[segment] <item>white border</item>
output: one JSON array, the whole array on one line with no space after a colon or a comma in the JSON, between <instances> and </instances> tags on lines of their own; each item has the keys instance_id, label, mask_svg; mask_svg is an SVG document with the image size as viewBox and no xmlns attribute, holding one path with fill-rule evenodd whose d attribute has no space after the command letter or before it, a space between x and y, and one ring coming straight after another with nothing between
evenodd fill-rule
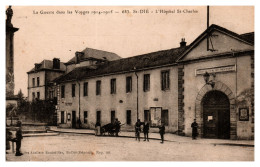
<instances>
[{"instance_id":1,"label":"white border","mask_svg":"<svg viewBox=\"0 0 260 167\"><path fill-rule=\"evenodd\" d=\"M130 166L134 166L138 165L142 166L157 167L160 165L167 166L198 166L202 167L215 166L233 166L240 167L245 166L249 167L254 166L260 166L259 159L255 156L255 162L187 162L147 162L143 163L135 162L78 162L45 162L47 163L39 162L5 162L5 145L4 147L5 139L5 119L4 115L5 111L5 70L5 29L5 6L10 5L33 6L79 6L77 5L85 6L83 5L90 6L181 6L185 5L190 6L212 5L227 6L240 6L244 5L248 6L255 5L255 24L256 37L255 48L258 48L258 44L259 34L257 30L259 30L259 17L259 5L257 0L190 0L175 1L169 0L127 0L94 0L90 1L82 0L51 0L53 1L41 0L34 1L26 0L1 0L0 13L0 21L1 43L0 47L1 53L1 58L0 65L2 77L1 78L1 110L2 114L0 124L1 129L0 134L1 132L0 144L1 142L0 160L1 166L11 166L13 167L18 165L19 167L28 166L39 166L39 167L47 165L47 166L62 165L63 167L88 165L93 166L111 166L115 167ZM259 62L258 53L258 49L255 49L255 84L256 88L255 99L255 141L259 140L259 130L258 126L259 116L258 112L259 110L258 99L259 99L258 95L259 91L257 85L259 78L257 75L260 70L258 66ZM258 144L256 141L255 148L255 155L259 156Z\"/></svg>"}]
</instances>

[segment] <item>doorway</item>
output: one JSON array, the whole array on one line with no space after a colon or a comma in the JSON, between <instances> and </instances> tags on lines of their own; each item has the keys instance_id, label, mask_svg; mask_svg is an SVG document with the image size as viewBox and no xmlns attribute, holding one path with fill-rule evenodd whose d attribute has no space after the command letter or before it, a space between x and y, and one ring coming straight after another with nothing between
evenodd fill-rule
<instances>
[{"instance_id":1,"label":"doorway","mask_svg":"<svg viewBox=\"0 0 260 167\"><path fill-rule=\"evenodd\" d=\"M206 93L202 100L203 114L203 137L208 138L230 139L230 103L228 97L223 93L219 91L209 91L211 92Z\"/></svg>"},{"instance_id":2,"label":"doorway","mask_svg":"<svg viewBox=\"0 0 260 167\"><path fill-rule=\"evenodd\" d=\"M72 128L76 128L76 111L72 111Z\"/></svg>"}]
</instances>

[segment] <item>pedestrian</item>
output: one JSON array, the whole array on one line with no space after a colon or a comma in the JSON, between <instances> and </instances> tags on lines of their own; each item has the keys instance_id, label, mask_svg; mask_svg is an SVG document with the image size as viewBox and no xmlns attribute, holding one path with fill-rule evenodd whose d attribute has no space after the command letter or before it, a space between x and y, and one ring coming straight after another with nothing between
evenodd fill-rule
<instances>
[{"instance_id":1,"label":"pedestrian","mask_svg":"<svg viewBox=\"0 0 260 167\"><path fill-rule=\"evenodd\" d=\"M194 121L191 125L192 129L192 139L195 140L198 134L198 129L197 131L198 127L198 123L197 125L196 120L195 118Z\"/></svg>"},{"instance_id":2,"label":"pedestrian","mask_svg":"<svg viewBox=\"0 0 260 167\"><path fill-rule=\"evenodd\" d=\"M6 129L6 154L7 152L8 154L7 150L10 150L11 149L10 142L12 139L12 133L8 130L10 129Z\"/></svg>"},{"instance_id":3,"label":"pedestrian","mask_svg":"<svg viewBox=\"0 0 260 167\"><path fill-rule=\"evenodd\" d=\"M16 152L15 156L19 156L23 155L20 151L21 146L21 142L23 138L22 133L22 124L19 120L17 123L18 129L16 132L16 136L15 140L16 144Z\"/></svg>"},{"instance_id":4,"label":"pedestrian","mask_svg":"<svg viewBox=\"0 0 260 167\"><path fill-rule=\"evenodd\" d=\"M100 135L100 129L101 125L100 122L96 122L95 127L95 135L98 136Z\"/></svg>"},{"instance_id":5,"label":"pedestrian","mask_svg":"<svg viewBox=\"0 0 260 167\"><path fill-rule=\"evenodd\" d=\"M148 138L149 130L149 124L146 120L143 127L144 139L145 142L147 140L149 143L149 136Z\"/></svg>"},{"instance_id":6,"label":"pedestrian","mask_svg":"<svg viewBox=\"0 0 260 167\"><path fill-rule=\"evenodd\" d=\"M164 143L164 139L165 129L164 123L162 123L160 127L159 125L159 131L161 138L161 143L163 144Z\"/></svg>"},{"instance_id":7,"label":"pedestrian","mask_svg":"<svg viewBox=\"0 0 260 167\"><path fill-rule=\"evenodd\" d=\"M140 141L140 137L141 127L142 123L141 125L140 119L138 119L135 125L135 131L136 141L138 138L138 141Z\"/></svg>"},{"instance_id":8,"label":"pedestrian","mask_svg":"<svg viewBox=\"0 0 260 167\"><path fill-rule=\"evenodd\" d=\"M114 123L116 136L118 136L119 131L120 133L121 122L117 120L119 119L117 118L116 118Z\"/></svg>"}]
</instances>

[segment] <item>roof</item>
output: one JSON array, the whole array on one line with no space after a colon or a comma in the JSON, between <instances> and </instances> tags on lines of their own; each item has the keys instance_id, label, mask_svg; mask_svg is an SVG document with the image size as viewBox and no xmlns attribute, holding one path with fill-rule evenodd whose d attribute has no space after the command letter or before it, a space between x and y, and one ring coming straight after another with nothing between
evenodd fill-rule
<instances>
[{"instance_id":1,"label":"roof","mask_svg":"<svg viewBox=\"0 0 260 167\"><path fill-rule=\"evenodd\" d=\"M32 73L36 71L49 70L56 71L64 71L65 73L66 68L63 62L60 62L60 69L53 69L53 61L51 60L43 60L42 62L38 64L39 66L37 70L35 68L35 67L31 69L31 70L26 73L29 73L27 74Z\"/></svg>"},{"instance_id":2,"label":"roof","mask_svg":"<svg viewBox=\"0 0 260 167\"><path fill-rule=\"evenodd\" d=\"M61 76L53 81L59 83L72 81L82 79L90 78L105 75L111 75L117 73L121 73L137 71L145 69L154 68L162 66L177 64L179 59L183 56L183 54L190 50L191 48L196 47L196 43L204 38L207 34L207 32L211 33L212 31L216 29L220 31L224 32L252 45L253 45L253 41L249 39L253 34L248 35L244 34L240 35L224 28L213 24L199 36L188 46L159 51L141 55L112 61L107 61L95 66L91 66L79 67L66 74Z\"/></svg>"},{"instance_id":3,"label":"roof","mask_svg":"<svg viewBox=\"0 0 260 167\"><path fill-rule=\"evenodd\" d=\"M82 60L90 58L105 60L111 61L116 60L121 58L121 57L114 53L100 50L90 48L86 48L81 52L85 53L80 57L80 60ZM76 56L75 56L66 63L64 64L67 65L76 63Z\"/></svg>"},{"instance_id":4,"label":"roof","mask_svg":"<svg viewBox=\"0 0 260 167\"><path fill-rule=\"evenodd\" d=\"M141 55L127 58L123 58L118 60L104 62L104 63L99 65L93 66L88 66L75 68L75 69L67 74L63 75L55 80L55 82L66 82L81 79L91 78L92 77L104 75L109 75L115 73L121 73L125 72L142 70L142 69L165 65L174 64L180 53L184 51L187 47L180 47L178 48L174 48L172 49L159 51Z\"/></svg>"},{"instance_id":5,"label":"roof","mask_svg":"<svg viewBox=\"0 0 260 167\"><path fill-rule=\"evenodd\" d=\"M246 40L251 41L253 44L254 42L254 32L249 32L251 33L240 34L240 36Z\"/></svg>"}]
</instances>

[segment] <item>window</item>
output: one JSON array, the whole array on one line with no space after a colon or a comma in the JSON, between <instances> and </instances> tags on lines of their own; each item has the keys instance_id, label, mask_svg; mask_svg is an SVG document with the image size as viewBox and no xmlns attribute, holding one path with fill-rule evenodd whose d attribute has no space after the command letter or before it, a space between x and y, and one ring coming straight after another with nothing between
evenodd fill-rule
<instances>
[{"instance_id":1,"label":"window","mask_svg":"<svg viewBox=\"0 0 260 167\"><path fill-rule=\"evenodd\" d=\"M146 92L150 90L150 74L144 74L143 87L143 91Z\"/></svg>"},{"instance_id":2,"label":"window","mask_svg":"<svg viewBox=\"0 0 260 167\"><path fill-rule=\"evenodd\" d=\"M116 92L116 79L111 79L111 85L110 83L111 89L111 94L115 94Z\"/></svg>"},{"instance_id":3,"label":"window","mask_svg":"<svg viewBox=\"0 0 260 167\"><path fill-rule=\"evenodd\" d=\"M168 126L168 110L162 110L161 115L161 123L164 123L165 126Z\"/></svg>"},{"instance_id":4,"label":"window","mask_svg":"<svg viewBox=\"0 0 260 167\"><path fill-rule=\"evenodd\" d=\"M97 81L96 82L96 95L101 95L101 81L99 80Z\"/></svg>"},{"instance_id":5,"label":"window","mask_svg":"<svg viewBox=\"0 0 260 167\"><path fill-rule=\"evenodd\" d=\"M84 111L84 123L87 124L88 122L88 112L86 111Z\"/></svg>"},{"instance_id":6,"label":"window","mask_svg":"<svg viewBox=\"0 0 260 167\"><path fill-rule=\"evenodd\" d=\"M127 110L126 113L126 117L127 115L126 120L127 125L131 125L131 110Z\"/></svg>"},{"instance_id":7,"label":"window","mask_svg":"<svg viewBox=\"0 0 260 167\"><path fill-rule=\"evenodd\" d=\"M32 78L32 84L34 88L35 86L35 78Z\"/></svg>"},{"instance_id":8,"label":"window","mask_svg":"<svg viewBox=\"0 0 260 167\"><path fill-rule=\"evenodd\" d=\"M128 93L132 91L132 77L130 76L128 77L126 77L126 93Z\"/></svg>"},{"instance_id":9,"label":"window","mask_svg":"<svg viewBox=\"0 0 260 167\"><path fill-rule=\"evenodd\" d=\"M61 111L61 124L64 124L64 111Z\"/></svg>"},{"instance_id":10,"label":"window","mask_svg":"<svg viewBox=\"0 0 260 167\"><path fill-rule=\"evenodd\" d=\"M62 85L61 88L61 98L65 98L65 85Z\"/></svg>"},{"instance_id":11,"label":"window","mask_svg":"<svg viewBox=\"0 0 260 167\"><path fill-rule=\"evenodd\" d=\"M70 121L71 119L71 113L68 113L67 116L67 120Z\"/></svg>"},{"instance_id":12,"label":"window","mask_svg":"<svg viewBox=\"0 0 260 167\"><path fill-rule=\"evenodd\" d=\"M169 71L162 71L161 74L161 86L162 90L166 90L170 89L170 82L169 75Z\"/></svg>"},{"instance_id":13,"label":"window","mask_svg":"<svg viewBox=\"0 0 260 167\"><path fill-rule=\"evenodd\" d=\"M150 112L150 110L144 110L144 121L146 121L150 123L151 119Z\"/></svg>"},{"instance_id":14,"label":"window","mask_svg":"<svg viewBox=\"0 0 260 167\"><path fill-rule=\"evenodd\" d=\"M83 96L88 96L88 82L84 82L83 91Z\"/></svg>"},{"instance_id":15,"label":"window","mask_svg":"<svg viewBox=\"0 0 260 167\"><path fill-rule=\"evenodd\" d=\"M41 78L37 77L37 86L40 86L40 79Z\"/></svg>"},{"instance_id":16,"label":"window","mask_svg":"<svg viewBox=\"0 0 260 167\"><path fill-rule=\"evenodd\" d=\"M32 92L32 100L35 100L35 92Z\"/></svg>"},{"instance_id":17,"label":"window","mask_svg":"<svg viewBox=\"0 0 260 167\"><path fill-rule=\"evenodd\" d=\"M49 99L53 99L54 97L54 92L55 91L51 90L49 92Z\"/></svg>"},{"instance_id":18,"label":"window","mask_svg":"<svg viewBox=\"0 0 260 167\"><path fill-rule=\"evenodd\" d=\"M99 122L101 125L101 111L97 111L96 114L96 122Z\"/></svg>"},{"instance_id":19,"label":"window","mask_svg":"<svg viewBox=\"0 0 260 167\"><path fill-rule=\"evenodd\" d=\"M111 111L111 123L114 123L115 119L115 111Z\"/></svg>"},{"instance_id":20,"label":"window","mask_svg":"<svg viewBox=\"0 0 260 167\"><path fill-rule=\"evenodd\" d=\"M37 92L37 98L39 101L40 97L40 92Z\"/></svg>"},{"instance_id":21,"label":"window","mask_svg":"<svg viewBox=\"0 0 260 167\"><path fill-rule=\"evenodd\" d=\"M72 84L72 97L75 97L75 92L76 84Z\"/></svg>"}]
</instances>

